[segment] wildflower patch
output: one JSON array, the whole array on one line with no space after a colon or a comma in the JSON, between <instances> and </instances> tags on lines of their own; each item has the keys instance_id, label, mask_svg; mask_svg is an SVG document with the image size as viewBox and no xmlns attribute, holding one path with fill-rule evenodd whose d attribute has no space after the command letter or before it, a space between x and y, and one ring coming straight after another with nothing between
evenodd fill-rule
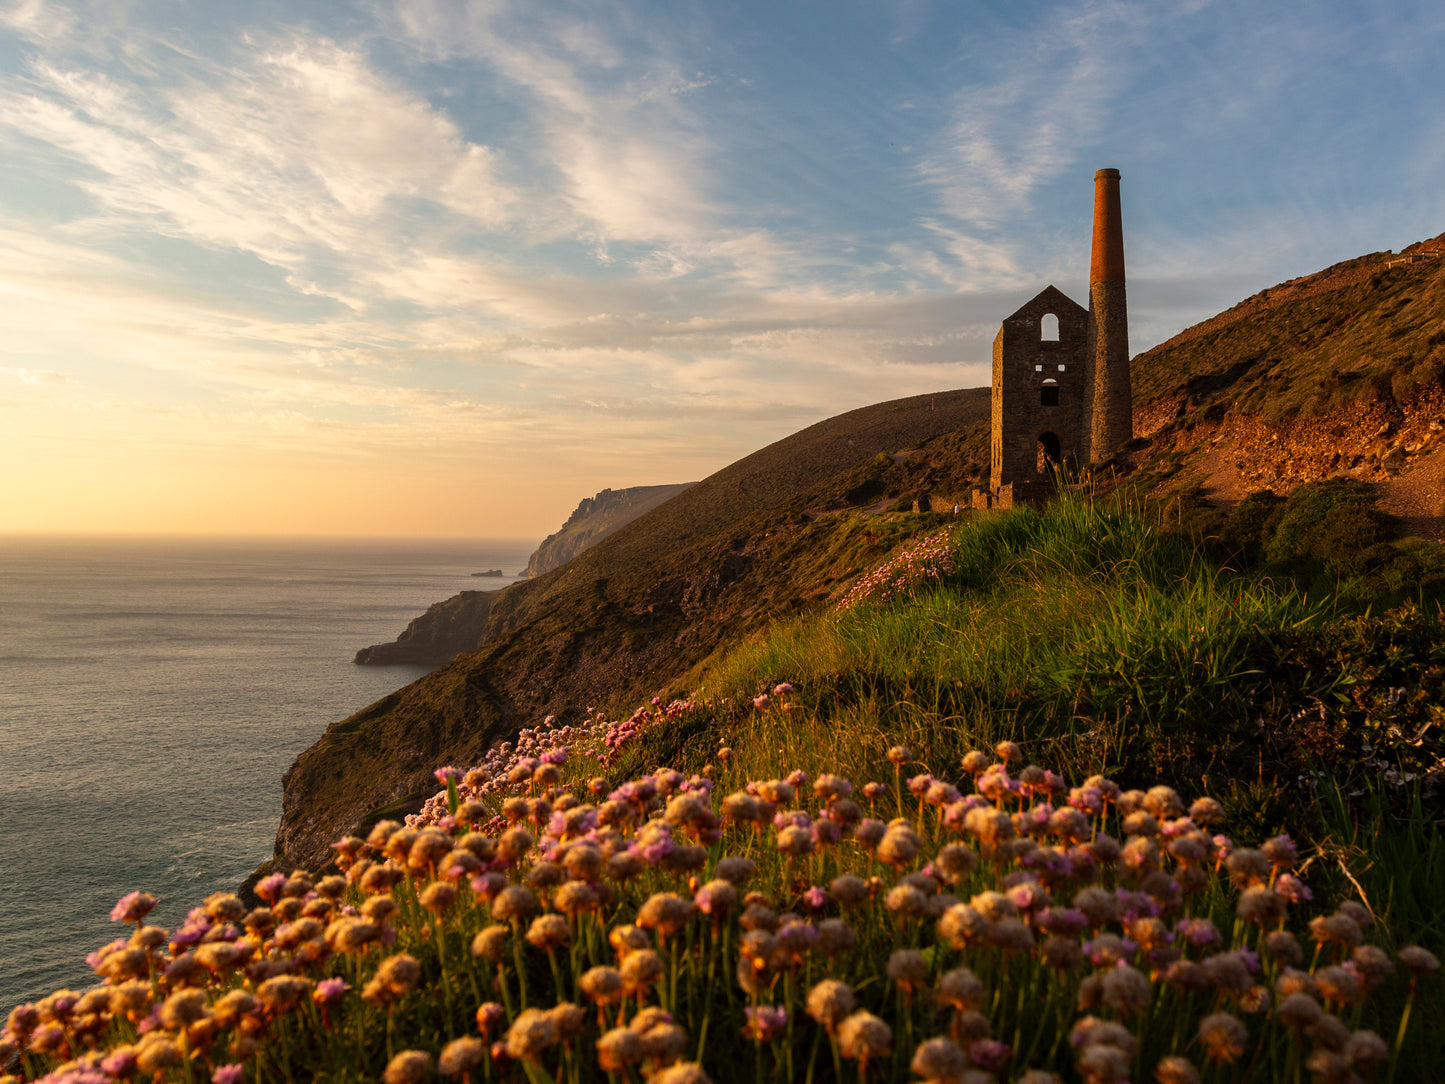
<instances>
[{"instance_id":1,"label":"wildflower patch","mask_svg":"<svg viewBox=\"0 0 1445 1084\"><path fill-rule=\"evenodd\" d=\"M209 896L174 932L146 923L155 900L140 891L123 896L111 916L131 930L89 957L99 985L84 992L63 990L9 1012L0 1047L4 1083L103 1084L142 1077L176 1082L338 1079L517 1081L643 1080L655 1084L732 1080L1127 1081L1350 1079L1412 1068L1410 1016L1417 988L1439 969L1437 958L1418 946L1386 952L1387 936L1361 900L1317 901L1292 840L1282 835L1243 847L1223 833L1221 806L1206 796L1189 803L1169 787L1125 791L1101 775L1073 784L1023 760L1017 744L968 753L951 778L905 773L913 753L895 746L893 784L794 771L779 779L743 779L720 749L711 778L664 769L614 785L601 778L567 782L568 740L608 744L609 722L578 728L539 727L486 767L438 770L445 787L411 823L384 822L336 844L336 874L278 873L259 882L257 908L225 893ZM1362 1008L1393 986L1405 1005L1390 1040L1358 1024Z\"/></svg>"}]
</instances>

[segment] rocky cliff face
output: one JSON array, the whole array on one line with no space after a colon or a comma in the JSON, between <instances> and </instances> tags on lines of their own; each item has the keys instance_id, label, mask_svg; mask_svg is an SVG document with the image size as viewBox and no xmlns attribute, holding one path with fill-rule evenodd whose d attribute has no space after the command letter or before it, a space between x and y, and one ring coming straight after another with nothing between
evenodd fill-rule
<instances>
[{"instance_id":1,"label":"rocky cliff face","mask_svg":"<svg viewBox=\"0 0 1445 1084\"><path fill-rule=\"evenodd\" d=\"M425 613L411 622L395 641L361 648L353 660L360 665L443 665L462 653L477 650L484 643L493 600L505 588L494 591L466 591L429 607ZM601 490L595 497L583 499L560 530L548 537L531 556L525 575L531 579L569 562L579 554L695 483L676 484Z\"/></svg>"},{"instance_id":2,"label":"rocky cliff face","mask_svg":"<svg viewBox=\"0 0 1445 1084\"><path fill-rule=\"evenodd\" d=\"M528 578L539 576L570 561L579 554L635 519L682 492L695 483L632 487L618 490L604 489L591 498L583 499L562 528L545 539L530 558L526 572Z\"/></svg>"},{"instance_id":3,"label":"rocky cliff face","mask_svg":"<svg viewBox=\"0 0 1445 1084\"><path fill-rule=\"evenodd\" d=\"M465 591L448 599L431 605L424 614L413 620L394 642L373 645L357 651L354 662L363 665L383 665L406 664L433 666L441 665L463 652L479 648L493 600L501 591Z\"/></svg>"}]
</instances>

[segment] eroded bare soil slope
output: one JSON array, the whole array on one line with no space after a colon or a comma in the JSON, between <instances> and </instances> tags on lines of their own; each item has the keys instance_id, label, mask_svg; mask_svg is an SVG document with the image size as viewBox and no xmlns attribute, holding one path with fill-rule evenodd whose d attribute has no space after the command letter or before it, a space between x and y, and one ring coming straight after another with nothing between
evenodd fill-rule
<instances>
[{"instance_id":1,"label":"eroded bare soil slope","mask_svg":"<svg viewBox=\"0 0 1445 1084\"><path fill-rule=\"evenodd\" d=\"M1445 391L1445 257L1399 264L1399 256L1383 253L1359 258L1265 291L1133 359L1137 436L1122 465L1159 471L1169 487L1196 481L1209 499L1227 508L1259 488L1286 494L1304 482L1336 476L1354 477L1373 485L1383 508L1403 518L1408 532L1437 540L1445 539L1442 504L1445 500ZM1429 250L1445 247L1443 237L1414 247Z\"/></svg>"}]
</instances>

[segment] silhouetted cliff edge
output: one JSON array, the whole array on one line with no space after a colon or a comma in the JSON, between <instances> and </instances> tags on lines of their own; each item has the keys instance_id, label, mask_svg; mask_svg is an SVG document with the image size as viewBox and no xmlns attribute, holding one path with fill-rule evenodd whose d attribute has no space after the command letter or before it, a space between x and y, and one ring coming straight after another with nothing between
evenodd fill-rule
<instances>
[{"instance_id":1,"label":"silhouetted cliff edge","mask_svg":"<svg viewBox=\"0 0 1445 1084\"><path fill-rule=\"evenodd\" d=\"M369 646L358 651L353 662L364 665L383 665L406 664L439 666L463 652L479 648L493 600L503 589L493 591L465 591L432 605L420 616L411 621L396 641Z\"/></svg>"},{"instance_id":2,"label":"silhouetted cliff edge","mask_svg":"<svg viewBox=\"0 0 1445 1084\"><path fill-rule=\"evenodd\" d=\"M493 597L506 588L491 591L465 591L429 607L426 612L409 623L395 641L362 648L355 654L354 663L362 665L390 665L403 664L441 666L463 652L477 650L484 642ZM567 563L580 553L695 483L624 488L620 490L604 489L592 498L584 498L562 527L546 539L531 556L524 575L532 578ZM476 577L491 573L473 573Z\"/></svg>"},{"instance_id":3,"label":"silhouetted cliff edge","mask_svg":"<svg viewBox=\"0 0 1445 1084\"><path fill-rule=\"evenodd\" d=\"M616 490L604 489L591 498L583 499L562 527L544 540L530 558L526 572L527 577L535 577L567 563L583 551L632 521L695 484L690 483L632 487Z\"/></svg>"}]
</instances>

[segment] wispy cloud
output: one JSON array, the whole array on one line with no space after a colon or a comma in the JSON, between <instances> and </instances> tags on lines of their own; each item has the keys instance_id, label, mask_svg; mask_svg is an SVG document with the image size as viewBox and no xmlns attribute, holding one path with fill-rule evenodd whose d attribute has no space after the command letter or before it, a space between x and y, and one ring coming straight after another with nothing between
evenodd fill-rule
<instances>
[{"instance_id":1,"label":"wispy cloud","mask_svg":"<svg viewBox=\"0 0 1445 1084\"><path fill-rule=\"evenodd\" d=\"M950 123L921 165L922 174L936 187L943 209L958 220L989 228L1025 212L1037 191L1076 164L1081 147L1089 145L1108 122L1112 103L1129 87L1129 50L1143 33L1148 14L1135 3L1086 0L1035 21L1025 17L1023 26L965 48L984 77L962 87L955 93Z\"/></svg>"},{"instance_id":2,"label":"wispy cloud","mask_svg":"<svg viewBox=\"0 0 1445 1084\"><path fill-rule=\"evenodd\" d=\"M428 201L486 227L505 224L517 194L500 176L496 152L463 138L454 123L413 92L373 72L356 52L323 38L296 36L244 49L229 68L206 62L166 86L143 88L136 82L50 60L37 60L23 78L8 80L0 95L5 135L37 141L69 157L79 169L74 182L94 199L102 214L85 225L110 231L143 230L248 252L328 294L311 265L337 256L353 260L370 244L395 250L420 228L410 201ZM354 305L358 300L339 289L338 299Z\"/></svg>"},{"instance_id":3,"label":"wispy cloud","mask_svg":"<svg viewBox=\"0 0 1445 1084\"><path fill-rule=\"evenodd\" d=\"M713 85L717 78L687 61L706 52L701 43L663 37L624 8L550 7L543 17L527 6L499 3L477 6L449 0L401 0L394 9L397 25L424 55L449 59L463 57L505 80L523 93L543 178L552 177L556 201L566 211L557 228L589 245L590 256L602 265L622 263L651 278L675 278L702 272L756 285L780 283L808 259L760 224L736 225L739 210L717 186L730 147L709 116L695 107L695 97Z\"/></svg>"},{"instance_id":4,"label":"wispy cloud","mask_svg":"<svg viewBox=\"0 0 1445 1084\"><path fill-rule=\"evenodd\" d=\"M13 378L26 385L52 387L64 387L73 385L75 381L68 375L55 370L41 369L31 369L20 367L0 367L0 373Z\"/></svg>"},{"instance_id":5,"label":"wispy cloud","mask_svg":"<svg viewBox=\"0 0 1445 1084\"><path fill-rule=\"evenodd\" d=\"M75 24L75 17L70 11L48 0L9 0L0 10L0 24L28 40L38 42L54 41L63 37L71 31Z\"/></svg>"}]
</instances>

